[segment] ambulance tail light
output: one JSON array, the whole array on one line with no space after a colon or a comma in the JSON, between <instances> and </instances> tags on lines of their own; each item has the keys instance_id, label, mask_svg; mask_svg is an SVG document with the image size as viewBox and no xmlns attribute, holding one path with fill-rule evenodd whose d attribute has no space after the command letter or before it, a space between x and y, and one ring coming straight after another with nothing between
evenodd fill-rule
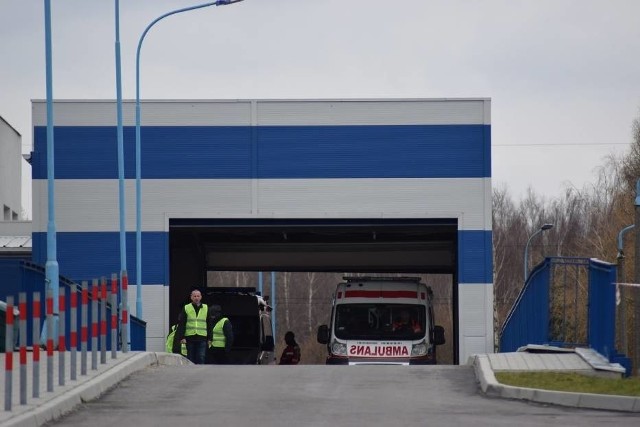
<instances>
[{"instance_id":1,"label":"ambulance tail light","mask_svg":"<svg viewBox=\"0 0 640 427\"><path fill-rule=\"evenodd\" d=\"M422 341L418 343L417 343L412 346L411 357L416 357L423 356L427 354L428 347L426 341Z\"/></svg>"},{"instance_id":2,"label":"ambulance tail light","mask_svg":"<svg viewBox=\"0 0 640 427\"><path fill-rule=\"evenodd\" d=\"M333 355L340 356L346 356L347 354L347 347L345 343L341 343L337 341L333 341L331 345L331 351Z\"/></svg>"}]
</instances>

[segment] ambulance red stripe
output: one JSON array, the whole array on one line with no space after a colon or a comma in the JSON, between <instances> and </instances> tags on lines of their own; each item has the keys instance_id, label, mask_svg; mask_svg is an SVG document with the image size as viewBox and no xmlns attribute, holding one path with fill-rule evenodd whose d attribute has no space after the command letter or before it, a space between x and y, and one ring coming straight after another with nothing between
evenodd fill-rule
<instances>
[{"instance_id":1,"label":"ambulance red stripe","mask_svg":"<svg viewBox=\"0 0 640 427\"><path fill-rule=\"evenodd\" d=\"M365 290L346 290L345 293L345 298L409 298L416 299L418 295L416 291L400 290L371 290L373 291Z\"/></svg>"}]
</instances>

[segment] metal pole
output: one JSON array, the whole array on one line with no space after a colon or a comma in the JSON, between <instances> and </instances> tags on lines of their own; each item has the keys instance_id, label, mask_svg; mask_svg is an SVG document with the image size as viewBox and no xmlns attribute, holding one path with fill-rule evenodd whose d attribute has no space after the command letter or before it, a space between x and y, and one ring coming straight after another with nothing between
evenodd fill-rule
<instances>
[{"instance_id":1,"label":"metal pole","mask_svg":"<svg viewBox=\"0 0 640 427\"><path fill-rule=\"evenodd\" d=\"M75 283L71 285L70 292L70 379L73 381L77 379L77 299L77 286Z\"/></svg>"},{"instance_id":2,"label":"metal pole","mask_svg":"<svg viewBox=\"0 0 640 427\"><path fill-rule=\"evenodd\" d=\"M626 302L625 298L627 291L625 290L625 286L619 286L620 298L620 302L618 314L619 334L622 353L628 356L629 354L627 331L627 319ZM623 237L625 233L634 228L635 224L632 224L622 229L618 235L618 253L617 257L618 267L617 266L618 274L618 282L625 283L624 260L625 259L624 252Z\"/></svg>"},{"instance_id":3,"label":"metal pole","mask_svg":"<svg viewBox=\"0 0 640 427\"><path fill-rule=\"evenodd\" d=\"M634 338L634 351L633 364L636 375L640 375L640 288L636 288L632 291L634 295L634 320L633 324ZM635 239L635 283L640 283L640 232L636 228ZM636 184L635 213L635 224L640 224L640 178Z\"/></svg>"},{"instance_id":4,"label":"metal pole","mask_svg":"<svg viewBox=\"0 0 640 427\"><path fill-rule=\"evenodd\" d=\"M121 276L127 272L126 252L126 215L124 162L124 148L123 125L122 98L121 69L120 37L119 12L119 0L115 0L115 51L116 73L116 88L117 110L117 144L118 166L119 192L119 211L120 233L120 266ZM142 317L141 309L135 312L138 317ZM139 299L141 308L141 296L138 292L137 299L137 304Z\"/></svg>"},{"instance_id":5,"label":"metal pole","mask_svg":"<svg viewBox=\"0 0 640 427\"><path fill-rule=\"evenodd\" d=\"M61 287L59 290L60 320L59 325L58 356L59 368L58 366L59 382L60 387L65 385L65 351L66 347L65 338L65 319L64 315L65 311L65 288Z\"/></svg>"},{"instance_id":6,"label":"metal pole","mask_svg":"<svg viewBox=\"0 0 640 427\"><path fill-rule=\"evenodd\" d=\"M102 277L101 281L101 285L100 312L100 364L106 364L106 352L107 316L106 312L107 296L107 288L106 277Z\"/></svg>"},{"instance_id":7,"label":"metal pole","mask_svg":"<svg viewBox=\"0 0 640 427\"><path fill-rule=\"evenodd\" d=\"M91 336L91 370L98 370L97 352L98 342L98 295L99 291L98 286L98 280L93 278L92 282L91 295L92 299L91 304L91 317L92 321Z\"/></svg>"},{"instance_id":8,"label":"metal pole","mask_svg":"<svg viewBox=\"0 0 640 427\"><path fill-rule=\"evenodd\" d=\"M525 246L524 259L524 282L526 283L529 274L528 267L528 257L529 259L528 252L530 243L535 236L541 233L546 230L553 228L554 224L544 224L534 233L530 236Z\"/></svg>"},{"instance_id":9,"label":"metal pole","mask_svg":"<svg viewBox=\"0 0 640 427\"><path fill-rule=\"evenodd\" d=\"M6 309L5 344L5 403L4 407L5 411L11 411L13 390L12 389L13 380L12 376L13 368L13 332L14 314L13 310L14 300L14 296L6 296Z\"/></svg>"},{"instance_id":10,"label":"metal pole","mask_svg":"<svg viewBox=\"0 0 640 427\"><path fill-rule=\"evenodd\" d=\"M19 347L20 369L20 404L23 405L27 404L27 353L26 349L27 341L27 298L25 292L19 292Z\"/></svg>"},{"instance_id":11,"label":"metal pole","mask_svg":"<svg viewBox=\"0 0 640 427\"><path fill-rule=\"evenodd\" d=\"M272 311L271 314L272 325L274 342L276 338L276 276L275 272L271 272L271 290L270 294Z\"/></svg>"},{"instance_id":12,"label":"metal pole","mask_svg":"<svg viewBox=\"0 0 640 427\"><path fill-rule=\"evenodd\" d=\"M45 34L46 56L46 93L47 115L47 168L48 202L47 247L47 260L45 266L45 273L47 286L52 291L53 305L53 315L50 321L54 322L54 327L51 333L56 334L58 317L59 266L57 260L56 227L55 218L55 204L54 139L53 99L52 84L52 52L51 29L51 9L50 0L45 0L44 4L45 8ZM49 327L45 330L49 333Z\"/></svg>"},{"instance_id":13,"label":"metal pole","mask_svg":"<svg viewBox=\"0 0 640 427\"><path fill-rule=\"evenodd\" d=\"M47 353L47 392L53 392L54 388L53 383L53 351L54 343L53 338L54 334L53 330L54 328L52 317L53 319L53 298L51 289L46 289L46 315L47 337L46 341Z\"/></svg>"},{"instance_id":14,"label":"metal pole","mask_svg":"<svg viewBox=\"0 0 640 427\"><path fill-rule=\"evenodd\" d=\"M166 17L176 14L211 6L222 6L237 3L244 0L219 0L190 7L183 8L166 13L155 19L146 27L141 36L138 43L136 53L136 129L135 133L136 139L135 143L136 163L136 266L136 287L138 293L141 294L142 274L141 249L141 145L141 134L140 129L141 125L140 102L140 56L142 44L146 35L155 24ZM142 306L141 297L136 299L136 316L142 318Z\"/></svg>"},{"instance_id":15,"label":"metal pole","mask_svg":"<svg viewBox=\"0 0 640 427\"><path fill-rule=\"evenodd\" d=\"M88 329L88 281L82 281L81 286L81 356L81 375L87 375L87 351Z\"/></svg>"},{"instance_id":16,"label":"metal pole","mask_svg":"<svg viewBox=\"0 0 640 427\"><path fill-rule=\"evenodd\" d=\"M117 319L118 315L117 304L117 274L112 274L111 283L111 293L110 297L111 311L111 355L112 359L117 359Z\"/></svg>"},{"instance_id":17,"label":"metal pole","mask_svg":"<svg viewBox=\"0 0 640 427\"><path fill-rule=\"evenodd\" d=\"M33 306L32 315L33 327L32 336L33 342L32 361L33 359L32 368L32 398L39 398L40 394L40 333L41 300L40 296L40 292L34 292L33 297Z\"/></svg>"}]
</instances>

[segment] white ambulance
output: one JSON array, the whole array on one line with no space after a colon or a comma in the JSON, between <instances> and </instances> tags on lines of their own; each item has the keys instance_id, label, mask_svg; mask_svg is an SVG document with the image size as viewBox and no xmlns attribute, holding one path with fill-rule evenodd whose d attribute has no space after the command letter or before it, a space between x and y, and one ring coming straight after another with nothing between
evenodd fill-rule
<instances>
[{"instance_id":1,"label":"white ambulance","mask_svg":"<svg viewBox=\"0 0 640 427\"><path fill-rule=\"evenodd\" d=\"M333 300L330 325L322 325L318 328L317 339L319 343L327 344L328 351L327 364L357 365L362 364L390 364L399 365L436 364L436 346L445 343L444 328L435 325L432 304L433 294L431 288L422 283L419 277L355 277L343 277L344 281L338 284Z\"/></svg>"}]
</instances>

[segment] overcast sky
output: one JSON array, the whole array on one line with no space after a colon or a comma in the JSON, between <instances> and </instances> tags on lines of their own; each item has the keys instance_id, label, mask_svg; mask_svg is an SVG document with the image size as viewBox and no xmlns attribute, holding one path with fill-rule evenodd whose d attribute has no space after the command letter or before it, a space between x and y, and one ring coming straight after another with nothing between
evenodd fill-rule
<instances>
[{"instance_id":1,"label":"overcast sky","mask_svg":"<svg viewBox=\"0 0 640 427\"><path fill-rule=\"evenodd\" d=\"M226 7L210 7L170 16L154 26L145 38L141 58L141 95L142 99L441 98L487 97L492 99L492 173L494 186L506 184L515 198L521 197L528 187L549 198L559 195L566 186L582 187L595 179L595 170L609 153L624 153L632 141L631 124L640 114L640 0L247 0ZM53 94L56 99L115 99L114 0L52 0ZM45 99L44 0L0 0L0 115L22 134L24 154L32 150L30 99ZM120 0L123 98L135 100L135 53L139 37L150 22L168 11L200 4L203 0ZM26 178L22 205L31 216L30 179Z\"/></svg>"}]
</instances>

